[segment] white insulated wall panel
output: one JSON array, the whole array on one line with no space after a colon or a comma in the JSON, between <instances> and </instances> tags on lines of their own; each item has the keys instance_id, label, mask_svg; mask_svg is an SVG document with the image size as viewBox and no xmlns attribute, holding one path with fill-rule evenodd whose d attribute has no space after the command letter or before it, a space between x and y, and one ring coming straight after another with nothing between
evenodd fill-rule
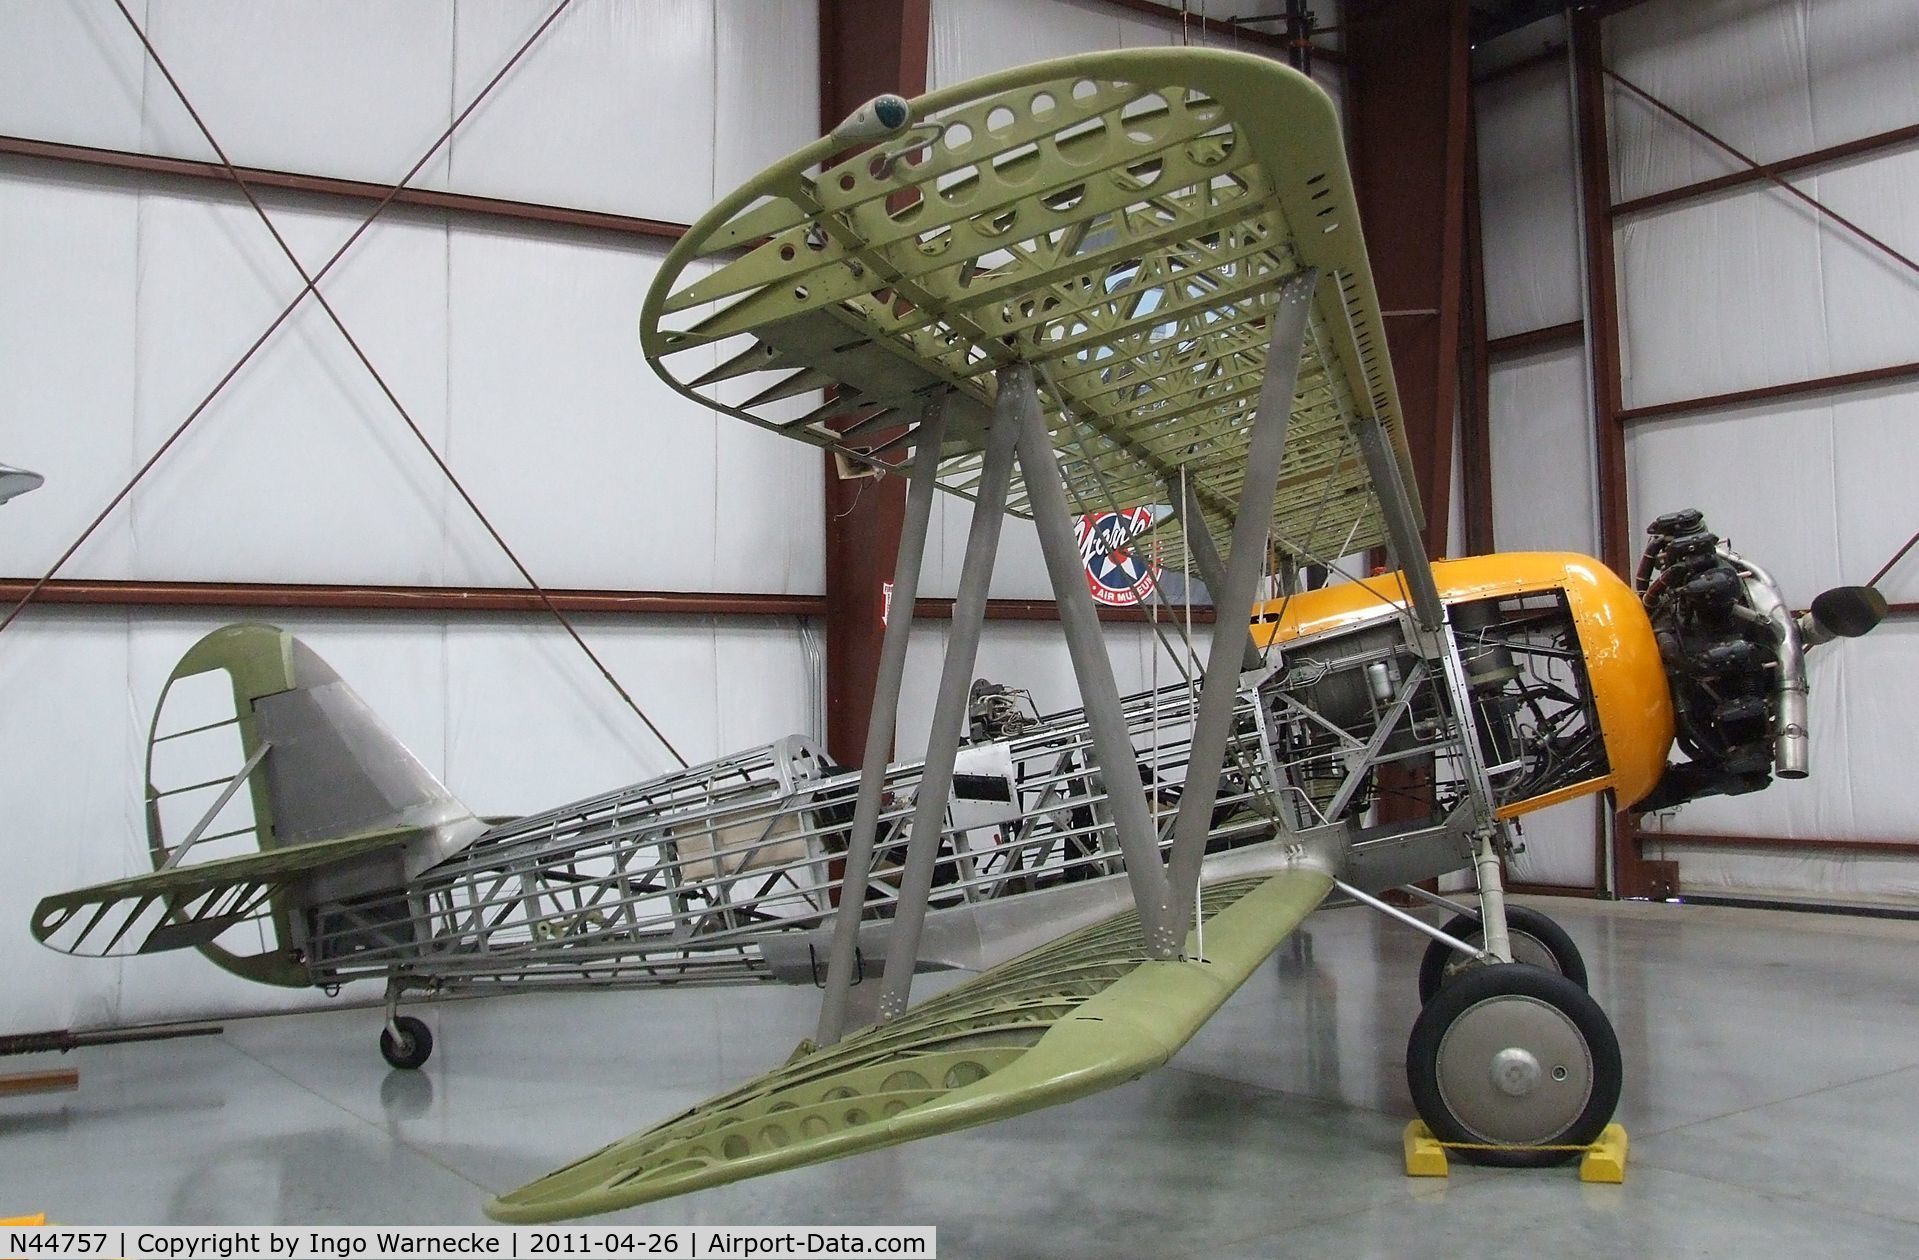
<instances>
[{"instance_id":1,"label":"white insulated wall panel","mask_svg":"<svg viewBox=\"0 0 1919 1260\"><path fill-rule=\"evenodd\" d=\"M1502 551L1569 551L1589 555L1597 551L1593 440L1588 416L1582 347L1574 347L1493 360L1489 380L1489 452L1493 490L1493 534L1495 548ZM1522 819L1524 850L1511 864L1512 878L1523 881L1584 887L1592 885L1596 836L1592 802L1578 799Z\"/></svg>"},{"instance_id":2,"label":"white insulated wall panel","mask_svg":"<svg viewBox=\"0 0 1919 1260\"><path fill-rule=\"evenodd\" d=\"M818 0L714 0L716 54L713 200L722 197L776 160L818 138L820 111L818 84L819 35ZM672 103L655 103L652 112L671 117Z\"/></svg>"},{"instance_id":3,"label":"white insulated wall panel","mask_svg":"<svg viewBox=\"0 0 1919 1260\"><path fill-rule=\"evenodd\" d=\"M7 1000L0 1012L0 1033L65 1028L115 987L117 964L69 958L36 945L26 929L32 909L46 894L117 876L143 854L138 775L144 731L136 738L133 706L127 693L128 652L125 616L116 613L65 611L33 614L8 629L0 656L0 691L7 699L0 716L0 794L7 802L7 825L0 829L0 859L10 876L0 883L0 940L6 941Z\"/></svg>"},{"instance_id":4,"label":"white insulated wall panel","mask_svg":"<svg viewBox=\"0 0 1919 1260\"><path fill-rule=\"evenodd\" d=\"M40 576L129 478L135 465L129 422L135 406L136 308L133 285L139 201L118 178L53 177L36 163L0 162L0 462L32 469L49 479L43 488L9 503L0 517L0 573ZM129 576L131 542L128 516L124 510L108 520L74 559L77 570L108 579Z\"/></svg>"},{"instance_id":5,"label":"white insulated wall panel","mask_svg":"<svg viewBox=\"0 0 1919 1260\"><path fill-rule=\"evenodd\" d=\"M561 16L497 92L479 107L454 138L450 185L464 192L690 222L712 203L716 138L714 0L655 0L639 5L602 2L577 5ZM515 0L511 3L460 4L456 15L454 97L468 102L553 7L542 0Z\"/></svg>"},{"instance_id":6,"label":"white insulated wall panel","mask_svg":"<svg viewBox=\"0 0 1919 1260\"><path fill-rule=\"evenodd\" d=\"M1625 406L1635 407L1829 375L1831 359L1822 301L1822 237L1808 208L1775 192L1744 189L1631 217L1615 234Z\"/></svg>"},{"instance_id":7,"label":"white insulated wall panel","mask_svg":"<svg viewBox=\"0 0 1919 1260\"><path fill-rule=\"evenodd\" d=\"M1617 235L1628 407L1907 363L1919 358L1919 293L1908 271L1783 191L1760 183L1627 218ZM1658 420L1628 430L1631 518L1636 524L1681 506L1702 507L1712 527L1776 576L1795 607L1832 585L1867 581L1913 530L1910 470L1919 464L1919 440L1909 422L1919 390L1904 382ZM1607 20L1610 65L1760 161L1786 158L1919 121L1919 86L1910 70L1919 51L1919 9L1867 0L1659 3L1635 7ZM1820 648L1810 656L1812 777L1741 798L1706 798L1648 825L1677 833L1909 841L1917 800L1901 737L1919 695L1912 662L1919 635L1910 622L1892 622L1862 640ZM1919 882L1910 858L1671 846L1684 886L1835 898L1911 898ZM1919 154L1892 149L1791 176L1796 186L1909 255L1918 246ZM1739 168L1730 157L1616 89L1611 96L1616 197L1635 197ZM1882 582L1889 599L1909 602L1919 590L1919 571L1907 563Z\"/></svg>"},{"instance_id":8,"label":"white insulated wall panel","mask_svg":"<svg viewBox=\"0 0 1919 1260\"><path fill-rule=\"evenodd\" d=\"M143 85L148 66L144 50L111 0L68 0L62 3L35 3L30 0L12 0L0 6L0 134L112 149L133 150L140 146ZM144 23L149 7L146 0L129 0L128 10Z\"/></svg>"},{"instance_id":9,"label":"white insulated wall panel","mask_svg":"<svg viewBox=\"0 0 1919 1260\"><path fill-rule=\"evenodd\" d=\"M716 428L727 421L673 393L644 363L636 333L638 307L664 251L651 246L595 244L574 237L456 230L451 237L452 289L450 363L455 424L450 463L472 494L545 585L676 590L710 589L716 565L714 523L719 484L715 454ZM490 539L475 530L448 530L455 543L448 567L456 583L502 584L513 571Z\"/></svg>"},{"instance_id":10,"label":"white insulated wall panel","mask_svg":"<svg viewBox=\"0 0 1919 1260\"><path fill-rule=\"evenodd\" d=\"M1909 362L1919 357L1919 290L1909 269L1802 202L1771 186L1752 186L1630 217L1617 234L1626 404L1638 406ZM1908 256L1919 250L1919 152L1903 151L1800 178L1796 186Z\"/></svg>"},{"instance_id":11,"label":"white insulated wall panel","mask_svg":"<svg viewBox=\"0 0 1919 1260\"><path fill-rule=\"evenodd\" d=\"M1605 51L1608 64L1626 79L1762 163L1816 148L1808 99L1806 27L1801 3L1755 3L1751 0L1660 0L1616 14L1606 22ZM1742 164L1621 88L1612 87L1610 116L1615 200L1624 200L1738 170Z\"/></svg>"},{"instance_id":12,"label":"white insulated wall panel","mask_svg":"<svg viewBox=\"0 0 1919 1260\"><path fill-rule=\"evenodd\" d=\"M543 584L595 588L816 592L822 588L821 459L814 449L718 417L664 388L643 363L635 315L664 248L555 228L509 234L413 210L391 210L324 279L322 290L401 402ZM37 178L0 171L0 275L5 281L0 459L46 473L49 485L12 506L0 545L0 570L38 576L199 403L301 288L294 270L241 199L200 189L141 191L120 176ZM64 570L69 578L518 586L523 581L450 487L322 310L309 299L274 334ZM266 208L307 269L316 272L358 223L350 210L274 195Z\"/></svg>"},{"instance_id":13,"label":"white insulated wall panel","mask_svg":"<svg viewBox=\"0 0 1919 1260\"><path fill-rule=\"evenodd\" d=\"M1492 476L1494 543L1498 550L1568 550L1590 555L1596 550L1594 448L1587 411L1582 347L1495 360L1490 369L1490 459Z\"/></svg>"},{"instance_id":14,"label":"white insulated wall panel","mask_svg":"<svg viewBox=\"0 0 1919 1260\"><path fill-rule=\"evenodd\" d=\"M446 781L477 813L527 813L667 772L679 765L559 626L545 618L452 620L446 627L448 726ZM599 615L573 619L584 638L680 754L693 764L793 733L814 734L807 696L807 669L798 632L792 625L657 618L634 622Z\"/></svg>"},{"instance_id":15,"label":"white insulated wall panel","mask_svg":"<svg viewBox=\"0 0 1919 1260\"><path fill-rule=\"evenodd\" d=\"M1779 580L1790 604L1802 607L1823 588L1868 580L1912 531L1909 471L1919 464L1919 436L1908 422L1917 390L1890 386L1815 399L1788 401L1649 425L1630 433L1628 451L1635 521L1683 506L1700 506L1714 529ZM1778 782L1755 796L1708 799L1685 805L1661 825L1676 832L1804 838L1910 839L1919 808L1919 782L1905 764L1909 750L1899 735L1919 706L1919 672L1912 669L1919 627L1893 620L1866 638L1822 647L1809 655L1812 775L1800 782ZM1687 850L1682 856L1682 878L1692 887L1696 865L1703 880L1746 889L1848 896L1862 889L1895 896L1912 876L1880 879L1898 868L1878 859L1857 862ZM1904 564L1882 582L1889 599L1908 600L1919 591L1919 570Z\"/></svg>"},{"instance_id":16,"label":"white insulated wall panel","mask_svg":"<svg viewBox=\"0 0 1919 1260\"><path fill-rule=\"evenodd\" d=\"M1694 892L1794 899L1809 896L1847 904L1872 903L1908 907L1919 894L1919 867L1908 854L1839 853L1657 843L1649 839L1644 850L1650 856L1679 860L1684 888Z\"/></svg>"},{"instance_id":17,"label":"white insulated wall panel","mask_svg":"<svg viewBox=\"0 0 1919 1260\"><path fill-rule=\"evenodd\" d=\"M1577 218L1578 193L1570 101L1565 65L1556 61L1504 75L1475 89L1488 336L1495 338L1576 321L1581 318L1580 276L1583 254Z\"/></svg>"},{"instance_id":18,"label":"white insulated wall panel","mask_svg":"<svg viewBox=\"0 0 1919 1260\"><path fill-rule=\"evenodd\" d=\"M688 222L739 181L818 134L817 0L576 0L412 183L421 186ZM346 0L324 5L272 0L235 7L208 0L139 0L129 6L229 157L240 165L380 182L399 180L554 9L551 0ZM41 4L0 4L0 133L209 161L216 155L110 0Z\"/></svg>"},{"instance_id":19,"label":"white insulated wall panel","mask_svg":"<svg viewBox=\"0 0 1919 1260\"><path fill-rule=\"evenodd\" d=\"M418 0L398 5L382 0L333 0L321 6L298 0L258 0L237 6L218 0L149 0L144 25L155 47L229 159L238 165L325 174L377 182L396 183L444 132L453 118L453 32L455 5L449 0ZM141 139L137 147L146 152L206 161L219 160L164 77L148 62ZM447 167L444 148L412 181L416 187L444 187ZM140 53L137 37L120 22L117 37Z\"/></svg>"},{"instance_id":20,"label":"white insulated wall panel","mask_svg":"<svg viewBox=\"0 0 1919 1260\"><path fill-rule=\"evenodd\" d=\"M1507 876L1511 881L1581 888L1593 888L1597 848L1597 809L1593 798L1580 798L1523 816L1517 822L1523 849L1507 863Z\"/></svg>"},{"instance_id":21,"label":"white insulated wall panel","mask_svg":"<svg viewBox=\"0 0 1919 1260\"><path fill-rule=\"evenodd\" d=\"M1628 430L1629 519L1639 527L1660 515L1688 507L1700 508L1712 529L1779 580L1788 602L1802 608L1821 590L1845 580L1864 581L1870 570L1843 579L1837 546L1835 484L1835 433L1829 399L1798 399L1647 423Z\"/></svg>"},{"instance_id":22,"label":"white insulated wall panel","mask_svg":"<svg viewBox=\"0 0 1919 1260\"><path fill-rule=\"evenodd\" d=\"M1919 122L1919 84L1910 70L1919 52L1919 7L1883 0L1663 0L1629 9L1607 19L1607 62L1621 75L1758 162L1773 161ZM1738 160L1617 86L1611 92L1615 197L1621 201L1742 169Z\"/></svg>"},{"instance_id":23,"label":"white insulated wall panel","mask_svg":"<svg viewBox=\"0 0 1919 1260\"><path fill-rule=\"evenodd\" d=\"M932 0L928 89L942 88L1019 65L1088 52L1122 47L1122 20L1115 7L1086 0ZM1145 32L1137 32L1136 38L1147 43Z\"/></svg>"},{"instance_id":24,"label":"white insulated wall panel","mask_svg":"<svg viewBox=\"0 0 1919 1260\"><path fill-rule=\"evenodd\" d=\"M1818 299L1823 314L1832 373L1844 373L1919 360L1919 275L1822 215L1818 222L1821 290ZM1853 221L1908 258L1919 257L1919 149L1908 148L1822 171L1803 184L1809 193L1834 212Z\"/></svg>"},{"instance_id":25,"label":"white insulated wall panel","mask_svg":"<svg viewBox=\"0 0 1919 1260\"><path fill-rule=\"evenodd\" d=\"M310 299L299 307L137 488L130 504L137 576L190 580L438 583L444 480L321 308ZM302 282L244 200L193 193L143 193L140 197L140 266L135 288L140 331L131 445L142 461L171 434L299 291ZM418 425L437 447L446 443L446 296L443 230L437 221L396 217L365 236L322 283L329 302ZM277 201L268 207L278 230L313 274L357 225L349 212Z\"/></svg>"},{"instance_id":26,"label":"white insulated wall panel","mask_svg":"<svg viewBox=\"0 0 1919 1260\"><path fill-rule=\"evenodd\" d=\"M1831 474L1837 521L1837 569L1823 584L1863 583L1877 574L1919 527L1912 482L1914 469L1919 469L1919 386L1910 383L1849 391L1831 399L1833 461ZM1892 602L1919 603L1919 547L1914 548L1878 582L1881 590Z\"/></svg>"}]
</instances>

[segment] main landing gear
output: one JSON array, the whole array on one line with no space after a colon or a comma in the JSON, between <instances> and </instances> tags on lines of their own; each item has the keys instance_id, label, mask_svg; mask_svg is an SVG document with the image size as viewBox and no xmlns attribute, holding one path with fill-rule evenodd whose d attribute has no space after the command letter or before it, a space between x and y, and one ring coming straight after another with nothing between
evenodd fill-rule
<instances>
[{"instance_id":1,"label":"main landing gear","mask_svg":"<svg viewBox=\"0 0 1919 1260\"><path fill-rule=\"evenodd\" d=\"M1520 905L1505 906L1510 947L1514 962L1530 964L1566 977L1583 990L1587 988L1587 971L1576 944L1559 924L1544 914ZM1440 989L1466 971L1484 964L1435 938L1428 946L1419 968L1418 989L1422 1005L1430 1002ZM1440 931L1478 949L1484 949L1484 930L1478 915L1461 913L1449 920Z\"/></svg>"},{"instance_id":2,"label":"main landing gear","mask_svg":"<svg viewBox=\"0 0 1919 1260\"><path fill-rule=\"evenodd\" d=\"M1419 983L1423 1006L1406 1048L1408 1081L1415 1108L1435 1137L1470 1162L1503 1167L1543 1167L1565 1163L1598 1138L1617 1107L1622 1085L1621 1056L1616 1036L1603 1010L1586 991L1586 969L1575 944L1557 923L1534 909L1504 906L1512 961L1489 960L1483 948L1485 934L1478 916L1460 913L1441 930L1473 953L1435 938L1421 965Z\"/></svg>"}]
</instances>

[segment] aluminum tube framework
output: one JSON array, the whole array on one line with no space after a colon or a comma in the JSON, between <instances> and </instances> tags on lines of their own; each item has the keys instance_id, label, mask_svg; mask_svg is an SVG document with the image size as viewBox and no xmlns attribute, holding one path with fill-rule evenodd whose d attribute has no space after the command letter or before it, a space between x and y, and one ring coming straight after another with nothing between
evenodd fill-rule
<instances>
[{"instance_id":1,"label":"aluminum tube framework","mask_svg":"<svg viewBox=\"0 0 1919 1260\"><path fill-rule=\"evenodd\" d=\"M1264 566L1267 532L1271 521L1318 274L1311 267L1286 282L1272 316L1265 371L1250 434L1240 497L1220 586L1212 591L1216 619L1199 698L1187 768L1175 822L1169 868L1176 931L1183 937L1196 908L1198 880L1237 701L1243 642L1247 639L1253 599Z\"/></svg>"},{"instance_id":2,"label":"aluminum tube framework","mask_svg":"<svg viewBox=\"0 0 1919 1260\"><path fill-rule=\"evenodd\" d=\"M1031 365L1017 364L1001 370L998 382L1002 407L1011 400L1019 415L1019 463L1083 705L1094 750L1149 956L1161 960L1177 957L1183 935L1174 925L1165 868L1159 856L1157 831L1147 802L1137 760L1077 545L1073 537L1063 479L1039 402Z\"/></svg>"},{"instance_id":3,"label":"aluminum tube framework","mask_svg":"<svg viewBox=\"0 0 1919 1260\"><path fill-rule=\"evenodd\" d=\"M1018 424L1017 399L1009 398L1002 371L1001 391L987 442L929 735L923 772L917 792L879 1000L878 1018L883 1024L906 1011L940 843L943 835L954 767L963 732L974 666L1011 478Z\"/></svg>"},{"instance_id":4,"label":"aluminum tube framework","mask_svg":"<svg viewBox=\"0 0 1919 1260\"><path fill-rule=\"evenodd\" d=\"M901 687L937 476L949 394L928 402L919 425L893 579L894 607L885 629L863 756L862 769L829 958L826 985L814 1041L819 1047L836 1043L844 1033L850 991L856 969L859 920L863 916L880 811L891 753Z\"/></svg>"}]
</instances>

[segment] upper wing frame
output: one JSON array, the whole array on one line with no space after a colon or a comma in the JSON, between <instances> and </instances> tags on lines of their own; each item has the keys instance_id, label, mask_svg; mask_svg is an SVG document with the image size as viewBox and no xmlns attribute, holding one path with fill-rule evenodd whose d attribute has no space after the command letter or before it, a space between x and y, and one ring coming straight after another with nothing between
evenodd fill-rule
<instances>
[{"instance_id":1,"label":"upper wing frame","mask_svg":"<svg viewBox=\"0 0 1919 1260\"><path fill-rule=\"evenodd\" d=\"M829 166L849 145L830 135L771 166L713 207L667 255L642 308L642 346L651 365L675 390L707 407L892 471L919 457L915 428L928 397L951 392L939 483L962 496L976 483L997 368L1015 360L1034 363L1072 504L1083 512L1161 500L1181 477L1189 479L1209 533L1223 546L1239 499L1238 471L1265 363L1268 313L1287 277L1308 266L1321 273L1272 525L1275 547L1301 560L1326 560L1327 538L1349 551L1387 541L1363 465L1347 438L1355 417L1378 417L1396 446L1408 503L1417 512L1396 388L1334 105L1310 79L1266 58L1214 50L1152 49L1102 53L1016 68L912 100L905 126L872 148ZM1010 510L1029 513L1023 485L1015 484ZM1181 545L1171 538L1161 556L1176 564Z\"/></svg>"}]
</instances>

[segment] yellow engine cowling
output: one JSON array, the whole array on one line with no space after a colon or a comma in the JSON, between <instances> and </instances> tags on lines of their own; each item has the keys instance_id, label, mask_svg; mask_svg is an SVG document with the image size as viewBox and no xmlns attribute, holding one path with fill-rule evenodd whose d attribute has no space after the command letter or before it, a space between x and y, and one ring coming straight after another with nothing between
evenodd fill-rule
<instances>
[{"instance_id":1,"label":"yellow engine cowling","mask_svg":"<svg viewBox=\"0 0 1919 1260\"><path fill-rule=\"evenodd\" d=\"M1622 810L1648 795L1664 771L1675 731L1671 694L1650 620L1630 587L1596 559L1572 553L1503 553L1433 562L1434 577L1441 599L1448 604L1555 590L1563 591L1576 625L1607 754L1607 774L1501 806L1501 817L1513 817L1573 798L1612 788ZM1397 571L1256 605L1251 627L1255 645L1262 647L1374 620L1392 606L1409 602L1402 577Z\"/></svg>"}]
</instances>

